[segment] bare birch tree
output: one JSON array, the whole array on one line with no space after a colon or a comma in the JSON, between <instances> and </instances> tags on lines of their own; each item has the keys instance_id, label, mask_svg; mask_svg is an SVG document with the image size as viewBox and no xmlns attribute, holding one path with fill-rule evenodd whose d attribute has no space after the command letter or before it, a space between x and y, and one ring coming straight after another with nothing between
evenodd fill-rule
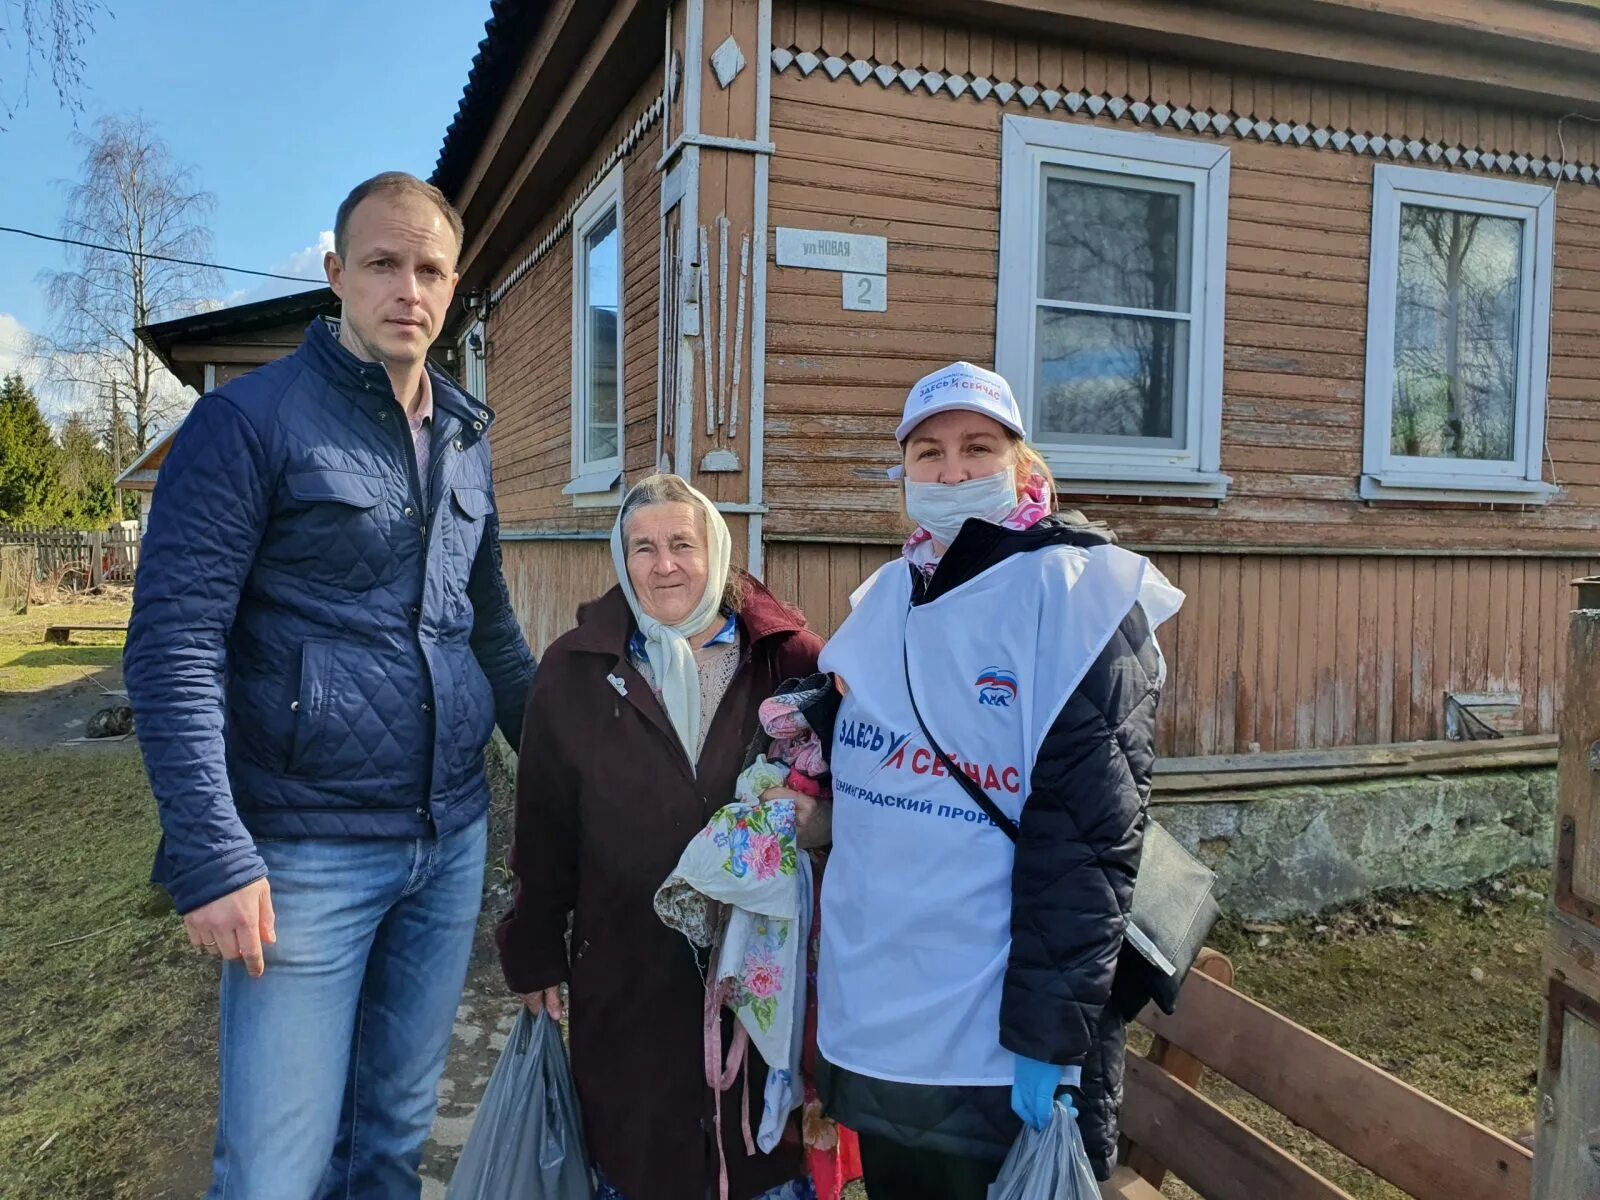
<instances>
[{"instance_id":1,"label":"bare birch tree","mask_svg":"<svg viewBox=\"0 0 1600 1200\"><path fill-rule=\"evenodd\" d=\"M59 103L70 110L80 111L84 67L82 51L100 15L111 15L102 0L0 0L0 42L22 61L8 78L0 78L0 112L8 125L28 102L30 85L37 71L47 71Z\"/></svg>"},{"instance_id":2,"label":"bare birch tree","mask_svg":"<svg viewBox=\"0 0 1600 1200\"><path fill-rule=\"evenodd\" d=\"M175 161L165 143L141 117L107 117L98 122L94 136L85 138L82 178L70 188L62 236L106 248L69 247L67 270L47 273L48 294L55 320L47 358L49 378L102 400L112 397L112 422L124 418L133 431L133 445L124 449L129 457L146 449L154 434L182 413L185 393L135 332L138 327L198 311L220 283L213 269L163 261L163 257L207 261L213 248L208 224L214 197L194 185L191 171Z\"/></svg>"}]
</instances>

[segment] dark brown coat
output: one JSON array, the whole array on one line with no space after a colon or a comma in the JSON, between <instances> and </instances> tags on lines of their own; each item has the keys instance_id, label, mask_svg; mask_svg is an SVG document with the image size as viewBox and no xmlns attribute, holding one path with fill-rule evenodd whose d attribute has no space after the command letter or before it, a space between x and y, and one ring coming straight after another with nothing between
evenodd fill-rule
<instances>
[{"instance_id":1,"label":"dark brown coat","mask_svg":"<svg viewBox=\"0 0 1600 1200\"><path fill-rule=\"evenodd\" d=\"M508 986L522 994L567 981L570 994L570 1050L589 1154L610 1183L631 1200L703 1200L717 1184L712 1095L705 1081L702 1029L704 986L686 940L660 922L651 902L691 839L733 795L734 784L758 725L758 706L784 679L813 673L822 643L798 615L752 580L740 616L744 658L715 715L695 774L651 688L630 663L625 648L635 626L619 587L581 610L578 627L555 641L541 663L530 696L519 755L516 826L511 862L517 885L514 906L496 932ZM723 1098L723 1128L733 1200L747 1200L804 1172L797 1139L791 1135L769 1155L747 1156L740 1131L740 1084ZM759 1126L765 1071L751 1051L750 1128ZM573 913L570 959L566 931ZM607 677L622 680L622 695Z\"/></svg>"}]
</instances>

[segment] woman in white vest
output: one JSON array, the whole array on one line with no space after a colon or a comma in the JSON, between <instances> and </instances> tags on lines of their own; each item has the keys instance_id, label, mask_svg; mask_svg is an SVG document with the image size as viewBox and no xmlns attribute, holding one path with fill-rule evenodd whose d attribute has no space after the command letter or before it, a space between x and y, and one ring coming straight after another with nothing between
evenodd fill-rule
<instances>
[{"instance_id":1,"label":"woman in white vest","mask_svg":"<svg viewBox=\"0 0 1600 1200\"><path fill-rule=\"evenodd\" d=\"M1019 408L1002 376L958 362L921 380L910 392L899 428L907 515L918 524L900 558L882 568L855 593L853 611L820 657L845 692L833 745L834 846L824 886L819 991L820 1086L829 1114L860 1133L868 1193L876 1200L981 1200L1023 1121L1043 1128L1059 1092L1075 1109L1098 1175L1109 1177L1114 1163L1125 1027L1111 989L1138 866L1152 764L1155 711L1165 670L1152 631L1177 611L1183 596L1148 562L1075 513L1057 513L1049 469L1027 444ZM983 805L951 774L947 761L982 788Z\"/></svg>"}]
</instances>

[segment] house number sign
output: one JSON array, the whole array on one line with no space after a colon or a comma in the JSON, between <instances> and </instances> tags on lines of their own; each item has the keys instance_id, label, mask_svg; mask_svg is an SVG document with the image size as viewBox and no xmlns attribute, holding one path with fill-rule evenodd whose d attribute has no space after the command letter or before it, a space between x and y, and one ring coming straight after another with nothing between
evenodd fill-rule
<instances>
[{"instance_id":1,"label":"house number sign","mask_svg":"<svg viewBox=\"0 0 1600 1200\"><path fill-rule=\"evenodd\" d=\"M842 277L842 307L850 311L887 311L886 271L887 265L887 239L881 236L780 227L776 229L776 258L779 266L840 272Z\"/></svg>"}]
</instances>

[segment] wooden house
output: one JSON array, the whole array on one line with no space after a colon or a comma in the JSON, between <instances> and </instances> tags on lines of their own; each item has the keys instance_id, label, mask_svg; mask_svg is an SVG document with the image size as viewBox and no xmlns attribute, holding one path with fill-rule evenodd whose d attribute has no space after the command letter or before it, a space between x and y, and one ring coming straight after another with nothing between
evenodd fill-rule
<instances>
[{"instance_id":1,"label":"wooden house","mask_svg":"<svg viewBox=\"0 0 1600 1200\"><path fill-rule=\"evenodd\" d=\"M1162 743L1177 756L1444 738L1448 708L1474 729L1553 731L1570 579L1600 569L1600 366L1591 354L1600 308L1600 11L1560 0L1311 0L1298 4L1061 0L845 4L784 0L596 1L497 5L433 176L467 218L463 283L482 344L509 579L533 642L546 645L612 577L605 540L625 484L662 464L686 474L727 512L743 561L828 631L844 616L847 592L904 537L891 435L908 384L957 357L996 367L1010 379L1065 496L1155 559L1191 597L1166 644L1173 668Z\"/></svg>"}]
</instances>

